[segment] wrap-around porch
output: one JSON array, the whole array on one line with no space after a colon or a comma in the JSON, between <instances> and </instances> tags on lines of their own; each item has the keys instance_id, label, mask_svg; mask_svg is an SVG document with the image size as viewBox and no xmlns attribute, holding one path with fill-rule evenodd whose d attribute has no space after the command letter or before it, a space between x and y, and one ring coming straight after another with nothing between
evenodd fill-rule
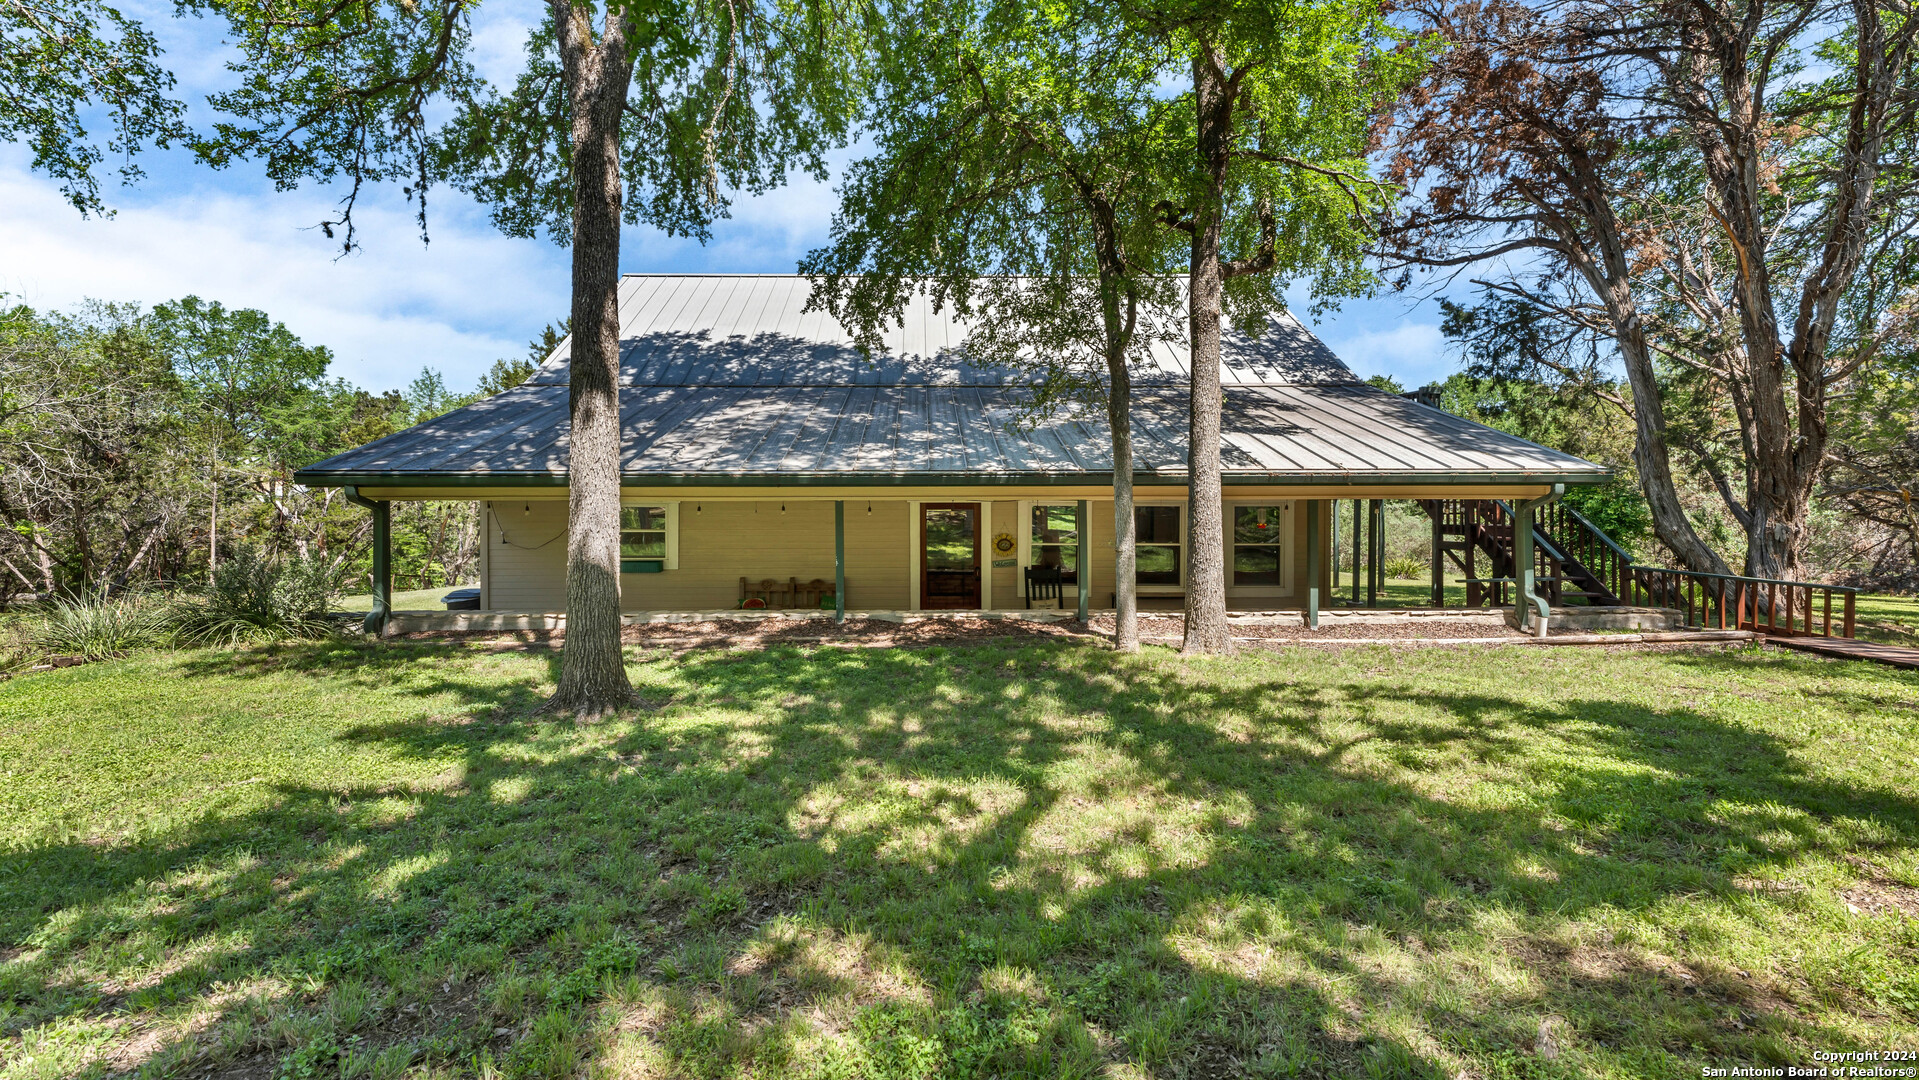
<instances>
[{"instance_id":1,"label":"wrap-around porch","mask_svg":"<svg viewBox=\"0 0 1919 1080\"><path fill-rule=\"evenodd\" d=\"M621 584L623 611L630 616L810 608L843 620L849 612L1058 613L1082 620L1116 605L1116 522L1111 488L980 485L896 490L629 488L623 493ZM1270 486L1230 486L1224 491L1222 549L1229 611L1296 611L1312 627L1327 608L1373 606L1378 603L1380 503L1388 498L1455 504L1464 499L1497 499L1528 522L1508 534L1530 547L1533 511L1555 498L1552 484ZM383 630L392 615L389 505L405 499L463 498L480 504L481 536L479 624L551 630L564 618L566 547L565 488L448 491L353 488L350 497L374 512L373 607L366 628ZM1161 484L1135 488L1138 605L1142 611L1175 611L1183 607L1193 556L1185 488ZM1472 582L1476 600L1512 602L1537 587L1486 571ZM1432 606L1440 606L1444 585L1436 516ZM1333 545L1351 556L1344 579L1334 570ZM1537 597L1519 615L1546 609ZM1530 551L1513 565L1534 567Z\"/></svg>"}]
</instances>

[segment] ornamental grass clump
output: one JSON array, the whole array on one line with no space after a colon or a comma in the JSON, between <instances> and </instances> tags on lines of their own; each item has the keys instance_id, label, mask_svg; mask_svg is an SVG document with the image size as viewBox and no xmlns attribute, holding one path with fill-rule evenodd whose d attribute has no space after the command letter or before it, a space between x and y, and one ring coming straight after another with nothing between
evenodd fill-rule
<instances>
[{"instance_id":1,"label":"ornamental grass clump","mask_svg":"<svg viewBox=\"0 0 1919 1080\"><path fill-rule=\"evenodd\" d=\"M173 605L163 598L130 592L112 597L98 594L53 599L39 617L28 624L20 636L23 658L33 653L97 660L123 655L134 650L166 646L173 642Z\"/></svg>"},{"instance_id":2,"label":"ornamental grass clump","mask_svg":"<svg viewBox=\"0 0 1919 1080\"><path fill-rule=\"evenodd\" d=\"M204 594L177 602L174 617L176 637L181 644L222 646L321 637L333 632L336 624L324 614L335 589L337 568L322 559L293 556L274 558L253 547L237 552L217 568Z\"/></svg>"}]
</instances>

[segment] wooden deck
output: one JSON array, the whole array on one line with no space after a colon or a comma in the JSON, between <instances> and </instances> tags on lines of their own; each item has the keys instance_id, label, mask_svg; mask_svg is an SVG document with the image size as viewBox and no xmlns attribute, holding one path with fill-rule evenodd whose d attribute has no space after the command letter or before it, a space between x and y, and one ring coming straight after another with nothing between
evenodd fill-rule
<instances>
[{"instance_id":1,"label":"wooden deck","mask_svg":"<svg viewBox=\"0 0 1919 1080\"><path fill-rule=\"evenodd\" d=\"M1839 638L1771 636L1766 639L1772 645L1839 658L1873 661L1904 669L1919 670L1919 648L1910 647Z\"/></svg>"}]
</instances>

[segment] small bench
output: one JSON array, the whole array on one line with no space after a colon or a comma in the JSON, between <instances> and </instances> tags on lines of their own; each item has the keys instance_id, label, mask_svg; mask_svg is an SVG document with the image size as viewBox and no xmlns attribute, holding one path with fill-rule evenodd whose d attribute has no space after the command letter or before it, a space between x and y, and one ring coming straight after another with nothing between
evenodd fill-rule
<instances>
[{"instance_id":1,"label":"small bench","mask_svg":"<svg viewBox=\"0 0 1919 1080\"><path fill-rule=\"evenodd\" d=\"M816 578L802 583L797 577L783 580L772 578L753 580L743 576L739 580L739 600L742 607L752 600L760 600L760 606L771 609L815 609L832 605L836 594L836 586L833 580Z\"/></svg>"}]
</instances>

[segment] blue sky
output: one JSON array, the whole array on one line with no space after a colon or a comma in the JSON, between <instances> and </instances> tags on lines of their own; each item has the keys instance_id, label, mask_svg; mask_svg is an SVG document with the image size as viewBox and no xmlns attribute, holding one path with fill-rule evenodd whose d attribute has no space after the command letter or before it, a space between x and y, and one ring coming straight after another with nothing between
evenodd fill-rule
<instances>
[{"instance_id":1,"label":"blue sky","mask_svg":"<svg viewBox=\"0 0 1919 1080\"><path fill-rule=\"evenodd\" d=\"M508 239L492 227L483 208L457 192L437 188L429 199L431 243L424 245L397 188L364 194L357 212L363 249L346 257L313 226L332 212L338 193L317 185L277 193L255 165L243 163L218 172L197 166L180 151L142 155L148 177L136 186L104 189L113 217L82 219L46 177L30 172L24 146L0 145L0 292L40 308L66 308L88 298L153 304L193 293L231 306L259 308L336 355L334 373L375 391L403 387L426 365L440 370L454 387L469 386L497 357L522 355L527 340L568 310L567 252L543 240ZM735 203L731 219L718 223L707 246L629 225L622 247L624 272L792 272L804 252L823 243L836 201L832 187L799 175L785 188ZM1298 313L1360 374L1389 373L1410 386L1444 376L1458 366L1438 333L1436 305L1387 297L1348 304L1314 324L1301 303ZM195 122L207 121L203 98L226 84L226 50L217 24L172 16L172 4L139 0L121 7L159 35ZM541 10L536 0L488 0L475 22L474 57L482 75L503 83L519 70L524 35Z\"/></svg>"}]
</instances>

